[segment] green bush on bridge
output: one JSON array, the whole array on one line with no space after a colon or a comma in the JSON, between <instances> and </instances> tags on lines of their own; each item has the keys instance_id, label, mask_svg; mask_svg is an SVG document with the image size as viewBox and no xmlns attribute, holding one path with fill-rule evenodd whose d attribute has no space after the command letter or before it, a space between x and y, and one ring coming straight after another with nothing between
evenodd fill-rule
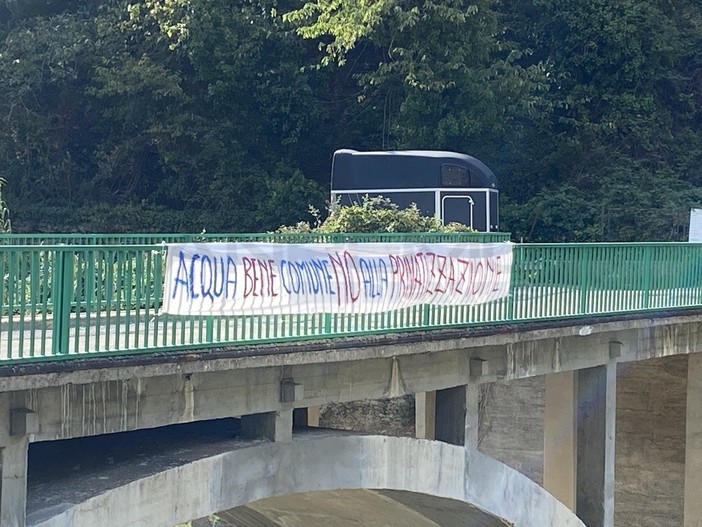
<instances>
[{"instance_id":1,"label":"green bush on bridge","mask_svg":"<svg viewBox=\"0 0 702 527\"><path fill-rule=\"evenodd\" d=\"M436 217L423 216L417 206L413 203L409 208L402 209L388 199L381 196L375 197L365 196L360 204L356 203L349 206L332 206L327 218L323 222L319 211L311 207L310 211L314 219L313 223L303 221L291 226L281 226L277 232L288 233L405 233L430 232L439 233L464 232L477 232L472 228L463 224L455 222L445 225Z\"/></svg>"}]
</instances>

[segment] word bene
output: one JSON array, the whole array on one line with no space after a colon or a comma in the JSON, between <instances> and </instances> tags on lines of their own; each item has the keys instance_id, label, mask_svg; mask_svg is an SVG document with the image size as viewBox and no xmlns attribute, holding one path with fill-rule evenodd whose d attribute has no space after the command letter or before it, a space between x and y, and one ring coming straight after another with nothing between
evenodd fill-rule
<instances>
[{"instance_id":1,"label":"word bene","mask_svg":"<svg viewBox=\"0 0 702 527\"><path fill-rule=\"evenodd\" d=\"M247 306L261 312L381 311L419 304L477 304L505 296L508 290L511 261L511 247L500 244L485 244L483 250L462 251L460 246L445 244L406 247L412 244L387 244L384 253L379 245L368 249L369 244L330 246L297 245L283 250L277 244L257 244L250 246L227 244L222 249L215 244L170 246L167 266L164 311L176 314L191 314L212 311L218 314L242 314Z\"/></svg>"}]
</instances>

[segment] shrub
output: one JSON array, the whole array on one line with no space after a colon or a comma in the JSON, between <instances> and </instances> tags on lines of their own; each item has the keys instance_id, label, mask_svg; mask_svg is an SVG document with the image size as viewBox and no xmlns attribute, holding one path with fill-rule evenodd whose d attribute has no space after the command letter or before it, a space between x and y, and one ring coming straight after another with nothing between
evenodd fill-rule
<instances>
[{"instance_id":1,"label":"shrub","mask_svg":"<svg viewBox=\"0 0 702 527\"><path fill-rule=\"evenodd\" d=\"M422 216L415 203L408 208L402 209L385 197L371 197L365 196L360 204L333 207L325 220L321 221L319 211L311 208L311 212L315 219L315 223L301 222L292 226L281 226L277 232L296 233L300 232L341 233L358 233L395 232L399 233L420 232L474 232L471 227L458 223L443 224L438 218Z\"/></svg>"}]
</instances>

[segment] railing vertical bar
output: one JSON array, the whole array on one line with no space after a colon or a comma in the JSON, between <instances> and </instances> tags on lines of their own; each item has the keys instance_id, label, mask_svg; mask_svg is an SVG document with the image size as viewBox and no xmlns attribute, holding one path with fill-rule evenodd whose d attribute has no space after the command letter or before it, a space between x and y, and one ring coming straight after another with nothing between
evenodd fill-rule
<instances>
[{"instance_id":1,"label":"railing vertical bar","mask_svg":"<svg viewBox=\"0 0 702 527\"><path fill-rule=\"evenodd\" d=\"M112 335L112 317L113 295L114 265L115 267L115 256L113 250L107 250L105 253L105 258L104 262L105 268L105 291L104 302L106 311L105 312L105 349L109 351L111 349Z\"/></svg>"},{"instance_id":2,"label":"railing vertical bar","mask_svg":"<svg viewBox=\"0 0 702 527\"><path fill-rule=\"evenodd\" d=\"M15 326L14 321L15 301L16 291L15 286L17 282L17 272L16 265L17 251L9 251L8 256L7 305L8 316L7 333L7 357L10 358L21 358L21 353L16 357L14 351L14 341Z\"/></svg>"},{"instance_id":3,"label":"railing vertical bar","mask_svg":"<svg viewBox=\"0 0 702 527\"><path fill-rule=\"evenodd\" d=\"M72 274L71 270L72 262L72 254L67 248L56 250L56 255L54 272L53 303L53 329L52 333L53 355L63 355L68 353L71 298L71 287Z\"/></svg>"},{"instance_id":4,"label":"railing vertical bar","mask_svg":"<svg viewBox=\"0 0 702 527\"><path fill-rule=\"evenodd\" d=\"M22 254L18 255L19 277L19 302L18 331L19 335L18 344L18 348L20 352L20 356L24 356L25 352L25 337L26 325L27 289L27 279L29 275L29 268L28 255L22 250Z\"/></svg>"},{"instance_id":5,"label":"railing vertical bar","mask_svg":"<svg viewBox=\"0 0 702 527\"><path fill-rule=\"evenodd\" d=\"M644 262L643 269L643 279L641 288L643 293L643 309L651 309L651 289L653 282L653 249L649 244L643 247L643 258Z\"/></svg>"},{"instance_id":6,"label":"railing vertical bar","mask_svg":"<svg viewBox=\"0 0 702 527\"><path fill-rule=\"evenodd\" d=\"M30 342L29 347L29 356L32 357L36 356L36 324L38 312L37 311L37 295L40 291L39 280L40 263L39 252L33 247L30 252L31 256L30 271L30 304L29 335ZM0 337L1 339L1 330Z\"/></svg>"},{"instance_id":7,"label":"railing vertical bar","mask_svg":"<svg viewBox=\"0 0 702 527\"><path fill-rule=\"evenodd\" d=\"M50 305L49 304L50 300L53 301L51 297L52 284L49 282L52 278L52 267L51 263L54 259L56 253L52 251L46 250L42 252L44 260L44 264L42 268L42 289L43 287L42 304L41 333L41 352L42 356L48 356L53 350L53 342L51 350L47 345L49 341L48 334Z\"/></svg>"},{"instance_id":8,"label":"railing vertical bar","mask_svg":"<svg viewBox=\"0 0 702 527\"><path fill-rule=\"evenodd\" d=\"M577 252L575 247L571 246L567 247L569 264L569 278L568 287L570 296L569 305L569 315L574 315L578 313L579 298L578 297L578 283L577 279L578 257Z\"/></svg>"},{"instance_id":9,"label":"railing vertical bar","mask_svg":"<svg viewBox=\"0 0 702 527\"><path fill-rule=\"evenodd\" d=\"M133 289L136 282L136 277L132 275L135 272L134 265L138 257L136 253L129 251L126 258L125 263L126 282L125 287L125 332L124 345L126 349L132 348L130 341L131 330L133 314Z\"/></svg>"},{"instance_id":10,"label":"railing vertical bar","mask_svg":"<svg viewBox=\"0 0 702 527\"><path fill-rule=\"evenodd\" d=\"M84 341L85 351L90 353L90 342L93 313L93 309L95 302L95 292L97 287L96 270L95 268L97 256L95 250L90 250L86 255L85 284L84 288L85 310L85 317L86 323L85 328Z\"/></svg>"},{"instance_id":11,"label":"railing vertical bar","mask_svg":"<svg viewBox=\"0 0 702 527\"><path fill-rule=\"evenodd\" d=\"M81 327L81 314L84 295L80 293L85 290L85 271L84 266L85 262L82 251L76 250L74 257L74 265L75 273L72 282L75 286L74 288L72 302L75 306L75 327L73 341L73 353L78 355L79 351ZM78 282L82 279L83 283ZM87 319L85 323L87 326Z\"/></svg>"},{"instance_id":12,"label":"railing vertical bar","mask_svg":"<svg viewBox=\"0 0 702 527\"><path fill-rule=\"evenodd\" d=\"M96 250L94 253L94 257L96 269L95 298L95 305L96 309L95 318L96 322L95 337L95 351L101 351L101 347L102 313L102 307L104 302L105 292L105 265L104 265L106 257L103 250Z\"/></svg>"},{"instance_id":13,"label":"railing vertical bar","mask_svg":"<svg viewBox=\"0 0 702 527\"><path fill-rule=\"evenodd\" d=\"M11 284L11 281L9 275L6 280L6 264L11 250L3 249L0 253L0 317L11 316L7 307L8 301L8 290ZM4 323L0 322L0 343L6 338L9 341L11 337L10 333L4 327ZM7 359L11 357L6 345L0 348L0 359ZM7 354L6 356L2 354Z\"/></svg>"},{"instance_id":14,"label":"railing vertical bar","mask_svg":"<svg viewBox=\"0 0 702 527\"><path fill-rule=\"evenodd\" d=\"M115 317L115 336L114 334L115 349L120 351L121 347L122 319L122 295L125 283L125 261L123 251L119 250L116 252L117 258L115 270L115 297L114 301Z\"/></svg>"},{"instance_id":15,"label":"railing vertical bar","mask_svg":"<svg viewBox=\"0 0 702 527\"><path fill-rule=\"evenodd\" d=\"M140 347L142 323L144 328L143 343L148 344L148 324L143 323L143 317L147 317L147 310L143 309L144 303L143 295L145 291L145 284L144 279L145 277L144 266L149 264L151 256L149 251L144 251L139 258L138 253L135 263L135 296L134 300L135 314L135 325L134 348L137 349Z\"/></svg>"}]
</instances>

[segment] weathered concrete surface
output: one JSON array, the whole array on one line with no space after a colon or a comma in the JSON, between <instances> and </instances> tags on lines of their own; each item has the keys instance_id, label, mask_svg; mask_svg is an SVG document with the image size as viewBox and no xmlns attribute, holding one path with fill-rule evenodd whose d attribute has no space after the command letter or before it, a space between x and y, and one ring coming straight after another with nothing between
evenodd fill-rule
<instances>
[{"instance_id":1,"label":"weathered concrete surface","mask_svg":"<svg viewBox=\"0 0 702 527\"><path fill-rule=\"evenodd\" d=\"M683 525L683 503L685 480L685 445L686 431L687 368L688 356L679 356L618 365L616 445L615 523L617 527L670 527ZM702 495L697 493L692 502L700 503Z\"/></svg>"},{"instance_id":2,"label":"weathered concrete surface","mask_svg":"<svg viewBox=\"0 0 702 527\"><path fill-rule=\"evenodd\" d=\"M685 474L684 503L684 527L702 527L702 521L702 476L702 354L693 354L688 357L686 417Z\"/></svg>"},{"instance_id":3,"label":"weathered concrete surface","mask_svg":"<svg viewBox=\"0 0 702 527\"><path fill-rule=\"evenodd\" d=\"M328 527L357 527L361 525L374 525L386 527L464 527L468 525L475 527L508 527L507 523L463 502L408 492L381 490L358 490L331 491L296 494L261 500L257 502L218 513L215 520L217 527ZM193 527L212 527L213 523L208 517L193 522Z\"/></svg>"},{"instance_id":4,"label":"weathered concrete surface","mask_svg":"<svg viewBox=\"0 0 702 527\"><path fill-rule=\"evenodd\" d=\"M0 526L23 526L25 522L26 510L27 455L29 440L28 436L10 436L10 399L9 394L0 394L0 418L4 418L0 427Z\"/></svg>"},{"instance_id":5,"label":"weathered concrete surface","mask_svg":"<svg viewBox=\"0 0 702 527\"><path fill-rule=\"evenodd\" d=\"M640 360L662 356L702 351L702 313L688 315L629 318L607 322L544 322L539 329L532 329L538 324L459 329L349 338L281 346L256 346L231 350L215 350L187 353L173 353L85 360L73 360L66 364L37 364L23 367L13 366L3 368L0 378L0 392L32 389L69 384L87 384L104 381L243 369L335 363L448 352L458 350L490 361L492 372L500 372L503 378L519 378L559 371L573 370L605 363L608 359L608 344L612 340L623 342L623 360ZM588 351L586 357L574 352L584 349ZM464 372L467 365L462 365L459 374Z\"/></svg>"},{"instance_id":6,"label":"weathered concrete surface","mask_svg":"<svg viewBox=\"0 0 702 527\"><path fill-rule=\"evenodd\" d=\"M24 407L37 412L41 428L32 440L47 440L115 432L201 420L277 411L280 407L280 380L288 376L304 386L304 397L292 404L297 408L340 402L389 398L463 385L470 376L469 362L474 356L489 361L491 374L479 380L486 383L498 375L509 380L601 365L609 361L608 350L611 339L623 342L622 360L637 360L698 350L702 339L702 325L692 316L684 323L678 316L671 327L638 328L639 320L604 324L596 328L561 328L509 334L451 340L452 346L465 346L427 353L426 348L443 348L450 341L416 344L400 344L379 348L364 348L235 359L217 359L134 367L123 367L16 377L0 377L0 389L12 388L10 407ZM506 340L512 343L501 345L487 345ZM20 386L34 386L32 389L14 390Z\"/></svg>"},{"instance_id":7,"label":"weathered concrete surface","mask_svg":"<svg viewBox=\"0 0 702 527\"><path fill-rule=\"evenodd\" d=\"M27 522L31 525L60 513L77 504L126 484L200 459L266 442L265 439L246 439L242 437L240 422L234 419L162 429L152 429L113 435L77 439L66 442L52 442L35 443L30 446L27 497Z\"/></svg>"},{"instance_id":8,"label":"weathered concrete surface","mask_svg":"<svg viewBox=\"0 0 702 527\"><path fill-rule=\"evenodd\" d=\"M320 408L319 427L353 431L378 435L388 435L410 437L414 436L414 425L415 413L414 398L410 395L399 397L341 403L333 403L324 405Z\"/></svg>"},{"instance_id":9,"label":"weathered concrete surface","mask_svg":"<svg viewBox=\"0 0 702 527\"><path fill-rule=\"evenodd\" d=\"M610 364L578 371L577 390L577 445L576 488L576 513L588 527L614 527L614 487L615 467L614 463L616 402L616 363Z\"/></svg>"},{"instance_id":10,"label":"weathered concrete surface","mask_svg":"<svg viewBox=\"0 0 702 527\"><path fill-rule=\"evenodd\" d=\"M414 398L415 422L414 430L416 439L435 439L436 429L436 391L417 393Z\"/></svg>"},{"instance_id":11,"label":"weathered concrete surface","mask_svg":"<svg viewBox=\"0 0 702 527\"><path fill-rule=\"evenodd\" d=\"M4 448L0 450L2 457L2 480L0 484L2 492L0 506L0 526L21 526L25 524L26 508L27 457L28 440L25 436L8 440Z\"/></svg>"},{"instance_id":12,"label":"weathered concrete surface","mask_svg":"<svg viewBox=\"0 0 702 527\"><path fill-rule=\"evenodd\" d=\"M544 395L544 431L543 454L543 487L573 511L576 510L577 417L577 372L568 371L555 373L546 376Z\"/></svg>"},{"instance_id":13,"label":"weathered concrete surface","mask_svg":"<svg viewBox=\"0 0 702 527\"><path fill-rule=\"evenodd\" d=\"M643 319L630 319L588 324L559 324L551 328L502 327L481 331L470 330L348 339L280 349L268 348L259 356L242 356L244 349L106 360L87 363L76 362L69 365L39 365L11 371L4 369L0 381L0 422L8 422L10 408L26 408L37 413L40 430L24 440L33 441L78 437L226 417L283 411L281 401L281 379L291 379L305 388L300 398L287 405L299 408L349 401L390 398L428 391L453 389L469 382L471 358L487 361L490 371L475 382L513 381L546 374L601 366L608 363L610 341L622 342L621 363L702 351L702 324L698 315ZM0 434L0 448L7 448L16 441Z\"/></svg>"},{"instance_id":14,"label":"weathered concrete surface","mask_svg":"<svg viewBox=\"0 0 702 527\"><path fill-rule=\"evenodd\" d=\"M51 519L35 524L35 527L71 527L103 525L114 527L171 527L175 524L270 497L313 491L366 488L407 491L465 502L522 527L562 526L584 527L574 515L537 485L515 471L481 454L467 454L464 448L434 441L374 436L319 437L300 436L291 442L258 445L195 461L134 482L97 496L67 510Z\"/></svg>"},{"instance_id":15,"label":"weathered concrete surface","mask_svg":"<svg viewBox=\"0 0 702 527\"><path fill-rule=\"evenodd\" d=\"M544 419L544 404L545 382L544 376L508 381L500 381L483 386L482 394L479 437L480 451L502 462L528 477L537 484L541 484L543 479Z\"/></svg>"}]
</instances>

